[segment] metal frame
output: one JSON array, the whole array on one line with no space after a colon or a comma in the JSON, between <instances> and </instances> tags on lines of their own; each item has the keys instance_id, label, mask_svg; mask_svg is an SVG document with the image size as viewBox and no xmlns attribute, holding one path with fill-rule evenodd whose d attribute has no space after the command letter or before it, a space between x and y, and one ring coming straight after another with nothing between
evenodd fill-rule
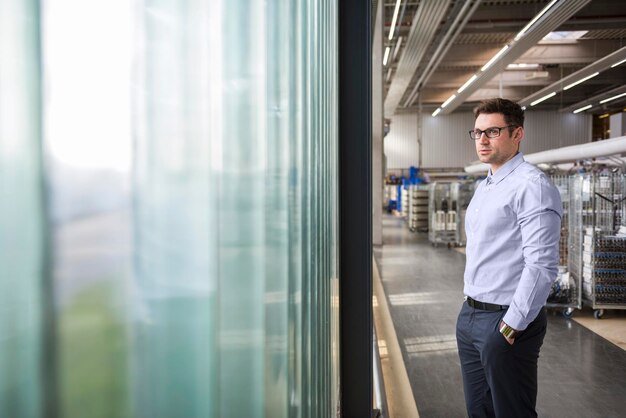
<instances>
[{"instance_id":1,"label":"metal frame","mask_svg":"<svg viewBox=\"0 0 626 418\"><path fill-rule=\"evenodd\" d=\"M340 350L341 418L371 417L373 408L372 355L373 322L372 317L372 127L372 90L371 63L372 58L371 3L357 0L339 1L339 49L338 53L339 67L339 222Z\"/></svg>"},{"instance_id":2,"label":"metal frame","mask_svg":"<svg viewBox=\"0 0 626 418\"><path fill-rule=\"evenodd\" d=\"M553 299L548 298L546 305L549 308L562 308L564 317L570 317L573 313L573 309L582 309L581 284L580 275L575 276L578 280L572 279L572 272L568 271L570 254L569 247L574 245L570 240L570 228L576 232L577 228L569 224L570 211L574 217L581 215L581 211L570 210L570 205L573 209L581 205L580 198L576 204L570 204L570 199L571 177L565 174L554 174L549 177L553 183L558 189L560 193L563 209L563 214L561 222L561 226L559 248L559 275L552 285L552 291L550 295ZM574 219L580 229L582 219ZM563 281L567 281L567 286L563 286ZM566 300L561 300L565 297ZM573 238L578 241L576 237Z\"/></svg>"}]
</instances>

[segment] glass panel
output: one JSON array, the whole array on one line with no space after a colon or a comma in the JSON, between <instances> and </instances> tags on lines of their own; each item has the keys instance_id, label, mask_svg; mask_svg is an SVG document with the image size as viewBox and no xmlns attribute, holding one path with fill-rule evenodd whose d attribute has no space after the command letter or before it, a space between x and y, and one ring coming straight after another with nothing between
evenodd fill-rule
<instances>
[{"instance_id":1,"label":"glass panel","mask_svg":"<svg viewBox=\"0 0 626 418\"><path fill-rule=\"evenodd\" d=\"M44 228L40 181L40 129L39 60L43 58L45 73L45 131L52 228L54 295L56 319L56 345L45 348L57 354L59 410L62 417L125 417L323 417L336 415L338 402L337 154L337 6L331 1L136 0L132 6L124 0L98 1L46 0L42 58L39 52L37 2L2 2L0 42L3 52L0 70L0 186L0 266L0 416L35 417L43 412L38 388L46 385L39 369L42 343L42 287ZM23 61L5 60L6 53Z\"/></svg>"},{"instance_id":2,"label":"glass panel","mask_svg":"<svg viewBox=\"0 0 626 418\"><path fill-rule=\"evenodd\" d=\"M138 66L135 84L137 96L134 235L135 267L133 302L133 396L137 415L147 416L298 417L332 416L337 409L338 371L336 221L337 188L336 5L325 1L168 1L144 0L140 9L140 37L136 46Z\"/></svg>"},{"instance_id":3,"label":"glass panel","mask_svg":"<svg viewBox=\"0 0 626 418\"><path fill-rule=\"evenodd\" d=\"M127 294L133 290L129 287L131 243L130 213L131 117L130 85L131 65L131 8L127 0L94 1L47 0L43 9L43 58L45 77L45 130L52 227L57 346L59 411L62 418L104 418L129 416Z\"/></svg>"},{"instance_id":4,"label":"glass panel","mask_svg":"<svg viewBox=\"0 0 626 418\"><path fill-rule=\"evenodd\" d=\"M41 181L40 67L39 62L39 4L33 0L3 0L0 4L0 416L16 418L41 416L43 396L41 390L42 324L43 302L40 288L44 269L44 224Z\"/></svg>"}]
</instances>

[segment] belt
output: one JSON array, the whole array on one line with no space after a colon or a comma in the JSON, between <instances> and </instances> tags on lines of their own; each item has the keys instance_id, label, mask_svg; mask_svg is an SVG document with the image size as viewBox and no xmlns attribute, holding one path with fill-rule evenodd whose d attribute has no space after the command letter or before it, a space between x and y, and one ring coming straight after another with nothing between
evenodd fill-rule
<instances>
[{"instance_id":1,"label":"belt","mask_svg":"<svg viewBox=\"0 0 626 418\"><path fill-rule=\"evenodd\" d=\"M503 310L509 308L507 307L509 306L486 303L477 301L467 296L466 299L468 305L473 308L481 310L492 311L498 311Z\"/></svg>"}]
</instances>

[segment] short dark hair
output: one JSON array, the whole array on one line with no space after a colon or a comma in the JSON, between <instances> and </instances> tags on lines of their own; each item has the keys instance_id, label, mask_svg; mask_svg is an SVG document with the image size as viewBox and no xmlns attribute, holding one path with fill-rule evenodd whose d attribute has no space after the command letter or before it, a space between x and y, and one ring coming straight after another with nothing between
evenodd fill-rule
<instances>
[{"instance_id":1,"label":"short dark hair","mask_svg":"<svg viewBox=\"0 0 626 418\"><path fill-rule=\"evenodd\" d=\"M488 114L499 113L503 114L505 122L508 125L518 126L523 127L524 121L524 112L518 104L510 100L499 98L491 98L493 99L482 100L474 110L474 115L476 119L481 114Z\"/></svg>"}]
</instances>

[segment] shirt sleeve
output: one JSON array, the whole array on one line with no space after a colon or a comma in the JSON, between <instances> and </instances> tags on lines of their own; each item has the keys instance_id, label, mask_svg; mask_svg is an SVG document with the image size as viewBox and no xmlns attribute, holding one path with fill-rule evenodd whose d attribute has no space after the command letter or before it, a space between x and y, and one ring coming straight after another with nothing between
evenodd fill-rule
<instances>
[{"instance_id":1,"label":"shirt sleeve","mask_svg":"<svg viewBox=\"0 0 626 418\"><path fill-rule=\"evenodd\" d=\"M519 283L513 297L511 305L503 318L505 323L517 330L524 330L536 317L547 300L551 286L557 275L558 267L560 231L562 211L562 204L558 190L554 187L544 175L540 174L529 180L525 186L518 191L517 200L517 216L522 238L522 246L524 265Z\"/></svg>"}]
</instances>

